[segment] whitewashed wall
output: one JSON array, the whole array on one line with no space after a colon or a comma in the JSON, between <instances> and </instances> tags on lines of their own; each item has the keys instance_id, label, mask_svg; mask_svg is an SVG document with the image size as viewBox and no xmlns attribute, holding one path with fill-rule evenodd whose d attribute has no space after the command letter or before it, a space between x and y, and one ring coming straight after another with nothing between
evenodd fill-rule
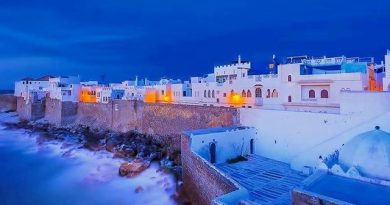
<instances>
[{"instance_id":1,"label":"whitewashed wall","mask_svg":"<svg viewBox=\"0 0 390 205\"><path fill-rule=\"evenodd\" d=\"M245 155L250 153L250 140L253 139L255 140L255 144L258 139L256 133L256 128L249 128L241 130L234 130L223 132L213 133L198 135L191 135L191 149L205 159L208 160L210 159L210 155L209 148L211 143L216 143L216 163L222 163L226 162L226 160L234 158L241 154ZM256 152L256 146L254 151Z\"/></svg>"},{"instance_id":2,"label":"whitewashed wall","mask_svg":"<svg viewBox=\"0 0 390 205\"><path fill-rule=\"evenodd\" d=\"M258 109L250 109L244 108L240 109L240 121L242 126L252 126L258 129L258 139L256 142L256 153L270 158L288 163L290 163L302 154L309 155L309 158L304 158L312 167L313 158L318 158L317 154L306 153L306 151L327 141L363 125L367 124L380 117L385 113L390 111L390 93L365 93L352 92L348 93L343 93L341 108L344 114L331 114L285 111ZM332 150L336 149L340 146L337 142L332 144L326 144ZM305 165L305 162L300 163Z\"/></svg>"}]
</instances>

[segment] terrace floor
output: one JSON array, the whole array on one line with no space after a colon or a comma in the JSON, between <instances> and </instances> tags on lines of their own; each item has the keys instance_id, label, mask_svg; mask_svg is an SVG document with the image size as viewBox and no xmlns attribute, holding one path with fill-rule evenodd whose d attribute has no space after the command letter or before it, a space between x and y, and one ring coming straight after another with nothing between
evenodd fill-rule
<instances>
[{"instance_id":1,"label":"terrace floor","mask_svg":"<svg viewBox=\"0 0 390 205\"><path fill-rule=\"evenodd\" d=\"M254 204L267 205L271 204L290 205L291 203L291 190L296 187L301 185L303 180L307 178L307 176L305 176L296 171L292 170L288 164L257 155L249 155L248 161L244 161L232 164L225 163L217 165L217 168L224 172L248 190L250 194L250 202Z\"/></svg>"}]
</instances>

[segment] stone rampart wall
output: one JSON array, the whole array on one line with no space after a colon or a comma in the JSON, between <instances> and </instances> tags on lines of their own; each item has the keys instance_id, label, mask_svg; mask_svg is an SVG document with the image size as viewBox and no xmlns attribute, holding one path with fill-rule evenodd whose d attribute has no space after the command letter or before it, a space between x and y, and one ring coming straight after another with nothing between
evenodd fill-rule
<instances>
[{"instance_id":1,"label":"stone rampart wall","mask_svg":"<svg viewBox=\"0 0 390 205\"><path fill-rule=\"evenodd\" d=\"M219 172L210 164L192 151L190 145L190 137L183 135L181 138L181 152L183 172L183 176L184 186L192 201L196 204L212 204L213 200L217 197L234 191L238 189L236 186Z\"/></svg>"},{"instance_id":2,"label":"stone rampart wall","mask_svg":"<svg viewBox=\"0 0 390 205\"><path fill-rule=\"evenodd\" d=\"M17 108L16 110L19 116L22 120L28 120L33 121L38 120L44 117L45 115L45 103L43 102L35 102L25 101L22 97L18 97L17 100Z\"/></svg>"},{"instance_id":3,"label":"stone rampart wall","mask_svg":"<svg viewBox=\"0 0 390 205\"><path fill-rule=\"evenodd\" d=\"M17 98L12 94L1 94L0 97L0 112L11 111L16 111L17 109Z\"/></svg>"}]
</instances>

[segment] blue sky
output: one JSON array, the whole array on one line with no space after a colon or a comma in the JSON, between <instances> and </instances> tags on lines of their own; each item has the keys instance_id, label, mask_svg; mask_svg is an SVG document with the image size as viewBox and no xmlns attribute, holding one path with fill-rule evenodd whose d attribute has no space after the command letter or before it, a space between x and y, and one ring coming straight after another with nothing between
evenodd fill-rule
<instances>
[{"instance_id":1,"label":"blue sky","mask_svg":"<svg viewBox=\"0 0 390 205\"><path fill-rule=\"evenodd\" d=\"M99 79L101 75L105 75L107 81L117 82L132 78L136 75L146 76L150 79L157 79L161 76L184 79L212 71L214 65L228 63L240 53L246 60L251 60L255 68L265 68L275 54L281 58L285 56L307 54L313 56L335 56L343 54L349 56L373 56L378 61L382 60L387 48L390 48L390 0L355 1L331 0L304 0L300 1L282 0L269 1L251 0L199 0L195 1L177 0L152 1L112 0L87 1L83 0L43 0L39 1L0 0L0 89L12 88L14 81L26 76L38 77L45 74L58 75L80 75L84 80Z\"/></svg>"}]
</instances>

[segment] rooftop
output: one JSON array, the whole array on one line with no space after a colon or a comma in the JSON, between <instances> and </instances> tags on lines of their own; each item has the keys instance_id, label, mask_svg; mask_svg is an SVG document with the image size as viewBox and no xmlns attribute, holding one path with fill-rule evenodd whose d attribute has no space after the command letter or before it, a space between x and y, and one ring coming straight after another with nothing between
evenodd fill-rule
<instances>
[{"instance_id":1,"label":"rooftop","mask_svg":"<svg viewBox=\"0 0 390 205\"><path fill-rule=\"evenodd\" d=\"M53 76L47 75L48 76L43 76L39 78L33 79L35 78L30 77L26 77L20 80L25 81L49 81L50 78L53 78Z\"/></svg>"},{"instance_id":2,"label":"rooftop","mask_svg":"<svg viewBox=\"0 0 390 205\"><path fill-rule=\"evenodd\" d=\"M304 185L303 189L310 192L314 195L320 195L328 197L350 203L355 204L368 204L385 205L390 204L390 187L386 186L369 183L358 180L335 175L326 173L318 173L307 179L308 183ZM317 178L313 181L312 178Z\"/></svg>"},{"instance_id":3,"label":"rooftop","mask_svg":"<svg viewBox=\"0 0 390 205\"><path fill-rule=\"evenodd\" d=\"M215 133L223 133L223 132L239 130L249 129L252 127L238 126L230 126L228 127L219 127L203 129L193 130L189 131L185 131L184 134L189 136L194 135L201 135Z\"/></svg>"},{"instance_id":4,"label":"rooftop","mask_svg":"<svg viewBox=\"0 0 390 205\"><path fill-rule=\"evenodd\" d=\"M289 165L285 163L267 158L257 155L249 155L248 161L244 161L232 164L225 163L217 165L217 168L228 175L248 190L250 194L250 198L249 200L255 204L265 205L272 204L291 204L291 192L293 188L300 186L306 177L298 172L291 169Z\"/></svg>"}]
</instances>

